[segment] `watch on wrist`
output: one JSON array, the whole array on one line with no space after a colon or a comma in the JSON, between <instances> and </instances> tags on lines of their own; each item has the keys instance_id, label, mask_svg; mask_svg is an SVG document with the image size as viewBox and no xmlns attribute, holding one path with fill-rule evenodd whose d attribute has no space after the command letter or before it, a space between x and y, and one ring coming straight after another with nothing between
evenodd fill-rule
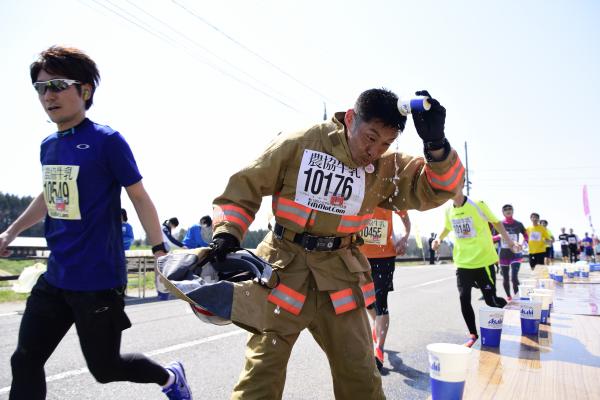
<instances>
[{"instance_id":1,"label":"watch on wrist","mask_svg":"<svg viewBox=\"0 0 600 400\"><path fill-rule=\"evenodd\" d=\"M165 243L161 243L156 245L151 248L152 254L155 254L160 251L167 253L167 250L164 244Z\"/></svg>"}]
</instances>

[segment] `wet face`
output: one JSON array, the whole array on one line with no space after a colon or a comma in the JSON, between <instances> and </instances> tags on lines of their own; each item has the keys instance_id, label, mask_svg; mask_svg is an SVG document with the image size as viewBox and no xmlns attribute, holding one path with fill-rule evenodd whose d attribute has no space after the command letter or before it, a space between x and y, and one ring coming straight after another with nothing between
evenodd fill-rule
<instances>
[{"instance_id":1,"label":"wet face","mask_svg":"<svg viewBox=\"0 0 600 400\"><path fill-rule=\"evenodd\" d=\"M85 91L91 91L91 86L86 84L80 86L82 87L81 94L78 88L74 83L64 90L57 92L51 90L47 90L42 94L38 94L39 100L51 121L57 124L58 130L65 130L77 125L85 118L85 101L82 95ZM66 79L66 77L49 73L42 69L37 76L37 82L48 81L54 79Z\"/></svg>"},{"instance_id":2,"label":"wet face","mask_svg":"<svg viewBox=\"0 0 600 400\"><path fill-rule=\"evenodd\" d=\"M538 224L540 219L539 216L534 214L535 215L531 215L530 218L531 222L535 225L537 225Z\"/></svg>"},{"instance_id":3,"label":"wet face","mask_svg":"<svg viewBox=\"0 0 600 400\"><path fill-rule=\"evenodd\" d=\"M374 120L369 122L364 122L353 110L349 110L344 117L347 130L348 142L353 162L359 166L366 166L378 159L385 153L397 137L399 133L396 128L386 126L378 120Z\"/></svg>"}]
</instances>

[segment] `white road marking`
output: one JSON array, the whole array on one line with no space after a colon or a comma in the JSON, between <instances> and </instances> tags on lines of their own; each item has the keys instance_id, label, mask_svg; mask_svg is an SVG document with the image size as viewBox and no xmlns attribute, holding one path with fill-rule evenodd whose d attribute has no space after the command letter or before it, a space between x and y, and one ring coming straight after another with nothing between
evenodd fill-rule
<instances>
[{"instance_id":1,"label":"white road marking","mask_svg":"<svg viewBox=\"0 0 600 400\"><path fill-rule=\"evenodd\" d=\"M455 279L454 275L450 277L448 277L435 280L426 282L419 284L411 286L405 288L403 289L408 289L417 288L429 285L440 282L448 280Z\"/></svg>"},{"instance_id":2,"label":"white road marking","mask_svg":"<svg viewBox=\"0 0 600 400\"><path fill-rule=\"evenodd\" d=\"M17 315L20 313L18 312L15 311L15 312L4 313L0 314L0 317L8 316Z\"/></svg>"},{"instance_id":3,"label":"white road marking","mask_svg":"<svg viewBox=\"0 0 600 400\"><path fill-rule=\"evenodd\" d=\"M215 335L200 339L171 346L145 353L144 354L149 357L176 351L187 348L214 341L248 332L241 329L237 329L224 333ZM90 371L86 368L81 368L63 372L46 378L46 382L51 382L87 373ZM0 388L0 394L8 393L10 390L10 386L8 387Z\"/></svg>"}]
</instances>

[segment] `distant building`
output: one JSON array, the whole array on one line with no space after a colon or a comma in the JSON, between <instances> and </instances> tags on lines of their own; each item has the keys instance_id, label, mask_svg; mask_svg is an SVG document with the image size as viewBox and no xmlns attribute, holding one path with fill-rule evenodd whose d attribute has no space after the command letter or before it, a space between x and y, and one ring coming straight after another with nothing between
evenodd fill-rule
<instances>
[{"instance_id":1,"label":"distant building","mask_svg":"<svg viewBox=\"0 0 600 400\"><path fill-rule=\"evenodd\" d=\"M42 256L44 251L48 251L48 248L46 240L44 237L21 237L17 237L9 246L8 249L12 251L10 258L22 258L29 257Z\"/></svg>"}]
</instances>

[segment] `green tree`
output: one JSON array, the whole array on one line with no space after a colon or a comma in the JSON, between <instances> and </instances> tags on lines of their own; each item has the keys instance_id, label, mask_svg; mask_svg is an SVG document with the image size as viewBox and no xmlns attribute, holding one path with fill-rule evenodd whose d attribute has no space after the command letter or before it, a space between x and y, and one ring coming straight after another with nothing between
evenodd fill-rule
<instances>
[{"instance_id":1,"label":"green tree","mask_svg":"<svg viewBox=\"0 0 600 400\"><path fill-rule=\"evenodd\" d=\"M2 232L8 228L29 205L33 200L33 196L27 196L21 197L14 195L0 192L0 232ZM43 221L22 232L20 236L39 237L44 236L44 228Z\"/></svg>"}]
</instances>

